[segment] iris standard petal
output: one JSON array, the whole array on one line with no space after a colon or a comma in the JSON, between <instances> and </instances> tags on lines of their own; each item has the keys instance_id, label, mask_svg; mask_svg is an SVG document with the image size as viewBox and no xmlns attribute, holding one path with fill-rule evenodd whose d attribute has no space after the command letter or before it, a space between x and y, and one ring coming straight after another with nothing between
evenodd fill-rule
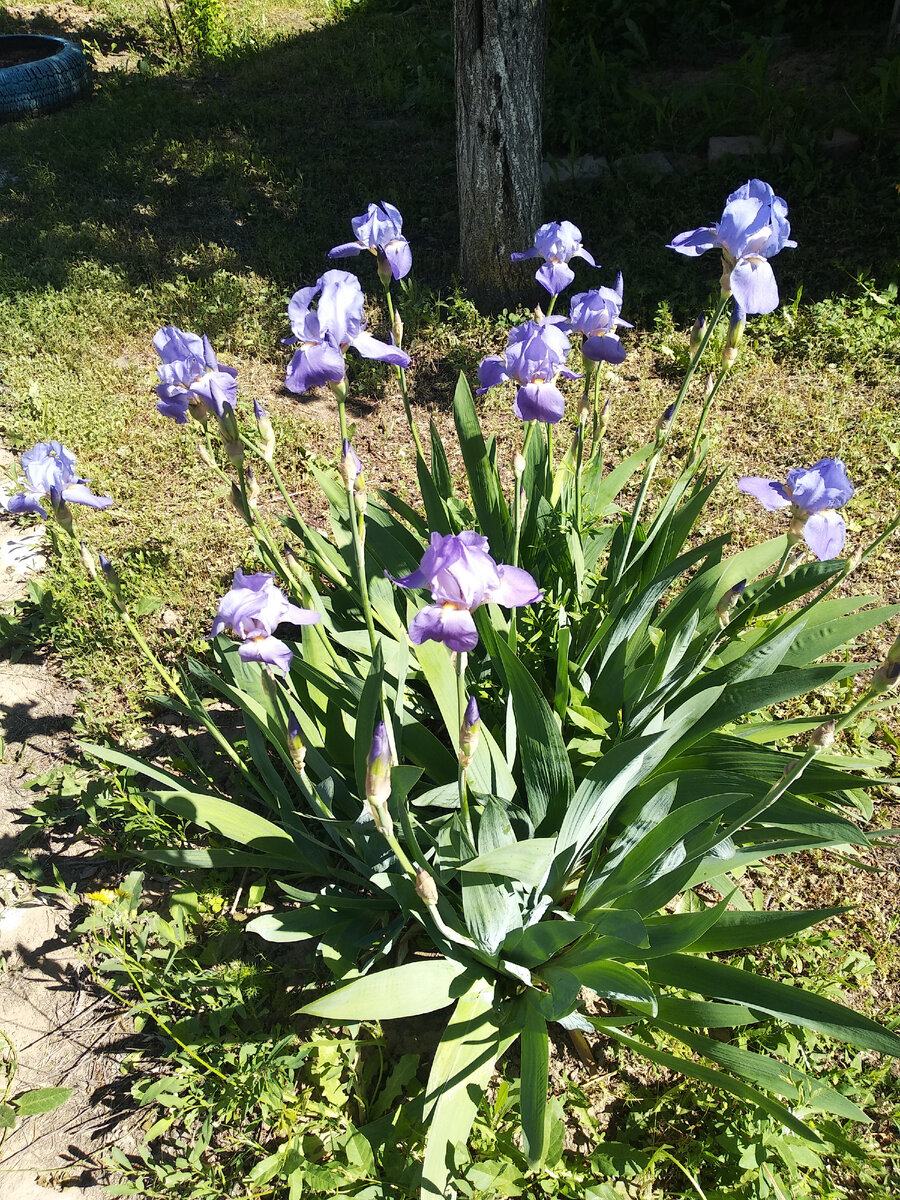
<instances>
[{"instance_id":1,"label":"iris standard petal","mask_svg":"<svg viewBox=\"0 0 900 1200\"><path fill-rule=\"evenodd\" d=\"M478 634L473 617L467 609L455 607L449 604L429 606L419 612L410 623L409 632L410 640L417 645L430 640L442 642L451 650L460 653L470 652L478 643Z\"/></svg>"},{"instance_id":2,"label":"iris standard petal","mask_svg":"<svg viewBox=\"0 0 900 1200\"><path fill-rule=\"evenodd\" d=\"M768 239L770 226L769 218L770 212L768 203L762 205L757 198L734 198L727 202L717 229L717 237L720 244L736 259L749 252L758 252Z\"/></svg>"},{"instance_id":3,"label":"iris standard petal","mask_svg":"<svg viewBox=\"0 0 900 1200\"><path fill-rule=\"evenodd\" d=\"M556 423L563 416L565 405L564 396L553 383L533 383L519 388L513 408L514 414L524 421L537 420L547 423Z\"/></svg>"},{"instance_id":4,"label":"iris standard petal","mask_svg":"<svg viewBox=\"0 0 900 1200\"><path fill-rule=\"evenodd\" d=\"M840 459L824 458L807 470L800 468L789 471L787 478L787 485L798 508L811 512L827 508L842 508L854 495L854 487L847 476L845 464Z\"/></svg>"},{"instance_id":5,"label":"iris standard petal","mask_svg":"<svg viewBox=\"0 0 900 1200\"><path fill-rule=\"evenodd\" d=\"M737 486L740 491L752 495L769 511L775 511L791 504L791 498L785 486L774 480L758 477L740 477Z\"/></svg>"},{"instance_id":6,"label":"iris standard petal","mask_svg":"<svg viewBox=\"0 0 900 1200\"><path fill-rule=\"evenodd\" d=\"M197 335L169 325L158 330L153 339L153 344L157 352L164 363L180 360L190 357L195 357L203 360L204 355L203 340Z\"/></svg>"},{"instance_id":7,"label":"iris standard petal","mask_svg":"<svg viewBox=\"0 0 900 1200\"><path fill-rule=\"evenodd\" d=\"M732 271L730 277L730 287L735 300L747 314L766 314L775 310L779 302L777 283L772 268L766 259L754 257L741 259Z\"/></svg>"},{"instance_id":8,"label":"iris standard petal","mask_svg":"<svg viewBox=\"0 0 900 1200\"><path fill-rule=\"evenodd\" d=\"M811 514L805 522L803 533L804 540L819 560L824 561L837 557L843 549L846 536L846 527L843 518L833 510L829 509Z\"/></svg>"}]
</instances>

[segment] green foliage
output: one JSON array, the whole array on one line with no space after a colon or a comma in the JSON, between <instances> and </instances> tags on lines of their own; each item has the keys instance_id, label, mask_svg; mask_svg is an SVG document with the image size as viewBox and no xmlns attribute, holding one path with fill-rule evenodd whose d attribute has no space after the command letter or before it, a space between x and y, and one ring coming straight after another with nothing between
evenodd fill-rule
<instances>
[{"instance_id":1,"label":"green foliage","mask_svg":"<svg viewBox=\"0 0 900 1200\"><path fill-rule=\"evenodd\" d=\"M199 57L220 57L231 48L233 39L225 0L178 0L176 25L193 54Z\"/></svg>"},{"instance_id":2,"label":"green foliage","mask_svg":"<svg viewBox=\"0 0 900 1200\"><path fill-rule=\"evenodd\" d=\"M238 655L236 643L220 636L213 644L213 669L195 660L176 675L149 657L170 692L169 704L212 738L218 765L202 769L190 743L169 766L109 747L83 744L88 755L140 779L143 800L210 834L211 850L145 850L170 867L241 867L278 880L297 906L253 919L247 930L275 943L315 941L339 989L305 1001L301 1013L340 1024L415 1018L453 1007L423 1092L424 1149L420 1196L444 1196L499 1057L518 1041L524 1165L539 1171L561 1154L548 1090L551 1028L601 1033L631 1053L730 1095L819 1147L815 1113L860 1120L861 1110L795 1065L711 1038L709 1029L738 1027L767 1013L785 1024L888 1055L900 1055L899 1036L837 1002L766 977L746 953L739 964L712 957L773 942L835 915L836 910L727 911L744 869L780 853L869 841L851 818L870 809L854 759L830 754L819 732L800 754L771 747L772 707L857 675L863 665L818 661L899 610L828 599L852 568L845 560L789 565L790 540L780 536L727 556L727 536L697 538L693 532L716 482L706 480L705 408L686 459L648 516L644 501L670 436L671 421L659 427L652 443L605 474L603 433L556 461L552 440L528 428L517 469L529 505L508 501L494 439L485 436L468 384L459 378L453 414L467 485L460 499L439 432L432 427L431 463L417 459L427 520L388 492L370 497L351 479L313 468L328 507L333 540L329 542L292 507L273 530L246 501L241 507L262 559L322 622L302 627L288 685ZM497 561L519 565L541 581L544 601L508 618L493 604L476 609L479 644L454 664L443 645L407 643L410 597L386 584L420 562L429 526L453 535L476 525ZM387 718L396 752L389 803L367 794L367 758L375 724ZM453 758L469 690L479 699L481 740L457 764ZM227 732L197 688L218 696L244 720L242 736ZM263 1159L254 1183L297 1169L284 1145ZM872 686L834 721L840 731L882 694ZM721 302L673 407L678 409L725 306ZM580 438L585 438L600 401L589 375ZM642 472L630 511L619 503L622 488ZM254 434L246 434L243 451L270 465ZM438 957L395 960L399 943ZM279 545L285 529L295 547L286 561ZM864 562L890 530L859 553Z\"/></svg>"}]
</instances>

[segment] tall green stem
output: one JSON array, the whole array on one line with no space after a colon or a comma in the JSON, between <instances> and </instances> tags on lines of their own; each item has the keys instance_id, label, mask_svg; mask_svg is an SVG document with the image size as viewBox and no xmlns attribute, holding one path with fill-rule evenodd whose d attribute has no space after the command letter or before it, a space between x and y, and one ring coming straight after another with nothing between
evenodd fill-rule
<instances>
[{"instance_id":1,"label":"tall green stem","mask_svg":"<svg viewBox=\"0 0 900 1200\"><path fill-rule=\"evenodd\" d=\"M366 574L364 546L364 518L358 509L353 482L346 475L344 481L348 500L349 522L356 567L357 579L366 626L369 638L371 652L374 656L377 642ZM342 444L348 441L344 398L338 395L337 402L342 440Z\"/></svg>"},{"instance_id":2,"label":"tall green stem","mask_svg":"<svg viewBox=\"0 0 900 1200\"><path fill-rule=\"evenodd\" d=\"M407 388L406 373L404 368L397 366L396 370L400 386L401 396L407 421L413 438L418 455L425 463L425 458L422 443L413 416ZM390 288L390 279L384 279L384 287L392 332L395 328L396 318ZM399 341L397 343L399 349Z\"/></svg>"},{"instance_id":3,"label":"tall green stem","mask_svg":"<svg viewBox=\"0 0 900 1200\"><path fill-rule=\"evenodd\" d=\"M462 757L458 755L459 762L458 769L458 791L461 815L465 829L473 850L475 849L475 841L469 806L467 782L467 769L463 764ZM468 700L466 689L465 676L467 657L466 653L457 653L457 662L458 724L458 729L462 731Z\"/></svg>"},{"instance_id":4,"label":"tall green stem","mask_svg":"<svg viewBox=\"0 0 900 1200\"><path fill-rule=\"evenodd\" d=\"M706 329L695 353L690 360L684 379L674 402L665 429L657 433L657 444L645 469L641 484L629 522L625 545L619 558L613 584L618 584L627 569L629 556L635 532L652 478L669 437L693 377L716 327L724 312L730 297L724 294L719 300L714 314Z\"/></svg>"}]
</instances>

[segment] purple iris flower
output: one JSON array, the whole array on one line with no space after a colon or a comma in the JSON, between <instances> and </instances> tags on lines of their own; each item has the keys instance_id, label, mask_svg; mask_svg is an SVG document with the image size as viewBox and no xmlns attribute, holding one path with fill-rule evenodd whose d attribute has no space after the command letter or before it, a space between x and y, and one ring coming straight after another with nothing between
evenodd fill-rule
<instances>
[{"instance_id":1,"label":"purple iris flower","mask_svg":"<svg viewBox=\"0 0 900 1200\"><path fill-rule=\"evenodd\" d=\"M177 423L187 423L191 401L201 404L218 418L225 416L226 409L234 409L237 396L236 369L219 364L208 338L169 326L160 329L154 336L154 346L162 361L157 370L161 382L155 389L160 399L156 407L162 415L173 418Z\"/></svg>"},{"instance_id":2,"label":"purple iris flower","mask_svg":"<svg viewBox=\"0 0 900 1200\"><path fill-rule=\"evenodd\" d=\"M770 185L758 179L751 179L728 197L720 222L710 227L702 227L677 235L667 247L687 256L698 256L710 249L720 248L723 260L722 290L725 295L730 293L746 313L766 314L773 311L779 304L777 282L768 260L786 247L796 247L796 242L789 239L790 225L787 219L787 203L775 194Z\"/></svg>"},{"instance_id":3,"label":"purple iris flower","mask_svg":"<svg viewBox=\"0 0 900 1200\"><path fill-rule=\"evenodd\" d=\"M271 665L287 675L293 655L288 646L272 634L281 622L304 625L317 623L321 619L319 614L293 605L279 588L275 587L273 574L261 573L247 575L239 568L235 573L232 587L220 602L210 636L214 637L227 628L242 644L237 652L244 661L257 661Z\"/></svg>"},{"instance_id":4,"label":"purple iris flower","mask_svg":"<svg viewBox=\"0 0 900 1200\"><path fill-rule=\"evenodd\" d=\"M412 265L412 256L408 241L402 234L403 219L397 208L384 200L379 204L369 204L366 214L352 219L350 223L357 240L333 247L328 254L329 259L342 258L355 255L367 250L376 255L380 263L385 260L394 279L399 280L409 273Z\"/></svg>"},{"instance_id":5,"label":"purple iris flower","mask_svg":"<svg viewBox=\"0 0 900 1200\"><path fill-rule=\"evenodd\" d=\"M570 305L569 327L583 334L582 352L585 358L595 362L604 361L616 364L625 360L625 350L615 332L616 327L633 328L619 316L623 300L623 275L619 272L614 289L603 287L573 296Z\"/></svg>"},{"instance_id":6,"label":"purple iris flower","mask_svg":"<svg viewBox=\"0 0 900 1200\"><path fill-rule=\"evenodd\" d=\"M514 406L514 414L524 421L537 420L549 423L556 423L564 414L565 398L553 381L558 376L573 380L581 377L564 366L570 347L569 338L557 323L528 321L511 330L506 351L503 356L489 356L482 361L478 370L480 386L477 395L511 378L519 385Z\"/></svg>"},{"instance_id":7,"label":"purple iris flower","mask_svg":"<svg viewBox=\"0 0 900 1200\"><path fill-rule=\"evenodd\" d=\"M580 229L571 222L565 221L559 223L553 222L542 225L536 232L533 246L524 252L511 253L512 262L539 257L544 259L546 263L535 273L535 278L554 298L575 279L574 271L567 265L572 258L580 257L593 266L598 266L591 254L583 248Z\"/></svg>"},{"instance_id":8,"label":"purple iris flower","mask_svg":"<svg viewBox=\"0 0 900 1200\"><path fill-rule=\"evenodd\" d=\"M431 534L430 543L416 572L392 581L404 588L430 588L434 603L417 613L410 624L409 635L415 645L433 639L444 643L451 651L466 652L471 650L478 644L478 636L472 612L484 603L494 603L507 607L518 607L540 601L542 594L532 576L520 568L496 563L489 553L487 539L472 530L455 535Z\"/></svg>"},{"instance_id":9,"label":"purple iris flower","mask_svg":"<svg viewBox=\"0 0 900 1200\"><path fill-rule=\"evenodd\" d=\"M351 345L364 357L381 361L404 368L411 362L408 355L397 347L379 341L366 332L363 316L364 297L356 276L340 270L329 270L318 279L316 285L298 290L291 299L288 310L294 337L285 340L286 344L300 344L288 367L286 386L297 394L328 384L340 384L345 376L344 351ZM320 297L316 309L309 307L316 296Z\"/></svg>"},{"instance_id":10,"label":"purple iris flower","mask_svg":"<svg viewBox=\"0 0 900 1200\"><path fill-rule=\"evenodd\" d=\"M34 513L46 519L49 515L40 501L48 495L52 509L59 515L65 503L77 503L97 509L105 509L114 503L111 497L97 497L90 492L86 481L78 476L75 470L75 456L57 441L39 443L21 456L20 462L24 472L27 486L23 492L11 496L6 503L6 510L12 514Z\"/></svg>"},{"instance_id":11,"label":"purple iris flower","mask_svg":"<svg viewBox=\"0 0 900 1200\"><path fill-rule=\"evenodd\" d=\"M835 510L843 507L854 494L854 488L847 476L844 463L840 459L824 458L808 469L796 468L788 472L786 483L760 477L742 477L737 482L741 491L752 495L770 512L792 505L792 519L789 535L797 541L802 537L820 561L836 557L843 549L846 533L845 521Z\"/></svg>"}]
</instances>

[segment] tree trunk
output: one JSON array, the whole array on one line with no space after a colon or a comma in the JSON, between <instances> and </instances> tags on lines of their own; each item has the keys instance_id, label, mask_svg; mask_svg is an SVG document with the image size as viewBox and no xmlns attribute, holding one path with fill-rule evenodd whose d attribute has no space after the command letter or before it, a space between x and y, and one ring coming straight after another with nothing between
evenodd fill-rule
<instances>
[{"instance_id":1,"label":"tree trunk","mask_svg":"<svg viewBox=\"0 0 900 1200\"><path fill-rule=\"evenodd\" d=\"M533 280L527 264L511 264L509 254L530 247L542 215L542 100L546 37L546 0L454 0L456 135L460 238L460 272L473 300L481 309L496 310L533 295Z\"/></svg>"}]
</instances>

